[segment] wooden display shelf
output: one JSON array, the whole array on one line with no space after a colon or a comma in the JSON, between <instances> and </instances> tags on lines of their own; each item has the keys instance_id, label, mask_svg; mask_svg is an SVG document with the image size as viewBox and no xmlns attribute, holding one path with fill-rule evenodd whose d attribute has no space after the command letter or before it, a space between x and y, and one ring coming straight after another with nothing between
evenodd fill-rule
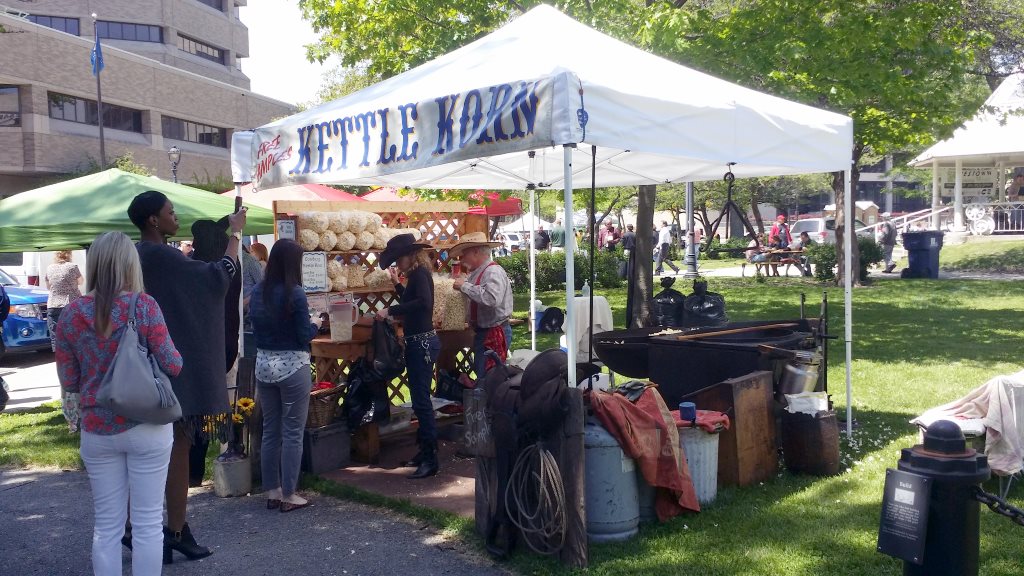
<instances>
[{"instance_id":1,"label":"wooden display shelf","mask_svg":"<svg viewBox=\"0 0 1024 576\"><path fill-rule=\"evenodd\" d=\"M394 288L380 289L374 289L362 287L357 288L350 288L343 291L336 291L310 292L306 294L346 294L350 293L354 295L362 295L384 293L395 293Z\"/></svg>"}]
</instances>

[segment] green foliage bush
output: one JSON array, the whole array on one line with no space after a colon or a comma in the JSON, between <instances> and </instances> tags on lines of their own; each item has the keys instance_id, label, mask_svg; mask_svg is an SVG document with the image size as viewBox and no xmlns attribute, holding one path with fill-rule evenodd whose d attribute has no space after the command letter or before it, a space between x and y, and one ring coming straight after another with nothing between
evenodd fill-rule
<instances>
[{"instance_id":1,"label":"green foliage bush","mask_svg":"<svg viewBox=\"0 0 1024 576\"><path fill-rule=\"evenodd\" d=\"M541 252L536 255L536 287L538 291L560 290L564 288L565 278L565 254L561 252ZM496 259L509 276L515 293L529 293L529 251L521 251ZM595 256L595 267L597 272L594 283L597 288L618 288L624 281L618 277L618 270L621 253L609 253L600 250ZM589 256L578 252L574 261L575 279L575 288L580 289L589 275Z\"/></svg>"},{"instance_id":2,"label":"green foliage bush","mask_svg":"<svg viewBox=\"0 0 1024 576\"><path fill-rule=\"evenodd\" d=\"M813 243L805 248L814 270L814 277L819 281L824 282L833 281L836 277L836 273L835 268L837 264L836 249L835 244L825 244Z\"/></svg>"},{"instance_id":3,"label":"green foliage bush","mask_svg":"<svg viewBox=\"0 0 1024 576\"><path fill-rule=\"evenodd\" d=\"M866 281L868 277L868 268L883 261L883 255L881 246L875 242L874 238L864 237L858 237L858 243L860 262L859 277L861 281Z\"/></svg>"}]
</instances>

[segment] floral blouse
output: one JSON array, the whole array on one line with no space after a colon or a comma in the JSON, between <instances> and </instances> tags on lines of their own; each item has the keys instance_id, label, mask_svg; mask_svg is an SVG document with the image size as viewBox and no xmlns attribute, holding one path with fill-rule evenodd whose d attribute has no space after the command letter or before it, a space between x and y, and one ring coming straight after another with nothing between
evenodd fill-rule
<instances>
[{"instance_id":1,"label":"floral blouse","mask_svg":"<svg viewBox=\"0 0 1024 576\"><path fill-rule=\"evenodd\" d=\"M112 334L106 339L94 331L95 301L92 296L84 296L71 302L61 314L55 333L57 372L64 392L80 394L79 404L82 416L81 429L86 432L103 435L110 435L123 432L138 424L96 404L96 397L100 383L113 359L128 319L128 307L131 300L131 294L122 294L114 301L112 309ZM169 335L161 310L153 298L143 293L137 300L136 327L140 336L163 371L171 377L178 375L182 367L182 360Z\"/></svg>"}]
</instances>

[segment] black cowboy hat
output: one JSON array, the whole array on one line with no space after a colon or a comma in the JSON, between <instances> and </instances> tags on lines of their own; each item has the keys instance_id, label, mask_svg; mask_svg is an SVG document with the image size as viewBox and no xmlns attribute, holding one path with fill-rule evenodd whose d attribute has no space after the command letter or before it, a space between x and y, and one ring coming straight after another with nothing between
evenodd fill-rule
<instances>
[{"instance_id":1,"label":"black cowboy hat","mask_svg":"<svg viewBox=\"0 0 1024 576\"><path fill-rule=\"evenodd\" d=\"M409 233L404 233L393 237L389 240L386 247L380 254L379 265L381 269L386 269L393 265L401 256L412 253L421 249L430 249L434 248L430 244L417 242L413 234Z\"/></svg>"}]
</instances>

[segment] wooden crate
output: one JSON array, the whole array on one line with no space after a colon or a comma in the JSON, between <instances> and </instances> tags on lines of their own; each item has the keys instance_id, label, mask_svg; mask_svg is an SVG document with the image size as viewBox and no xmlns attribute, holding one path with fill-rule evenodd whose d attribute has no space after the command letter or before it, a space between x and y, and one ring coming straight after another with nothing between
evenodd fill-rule
<instances>
[{"instance_id":1,"label":"wooden crate","mask_svg":"<svg viewBox=\"0 0 1024 576\"><path fill-rule=\"evenodd\" d=\"M776 473L778 466L778 456L776 448L776 430L773 412L772 373L767 371L759 371L713 385L684 396L683 400L695 403L698 409L720 411L730 416L730 429L720 434L719 449L718 486L745 486L771 478Z\"/></svg>"}]
</instances>

